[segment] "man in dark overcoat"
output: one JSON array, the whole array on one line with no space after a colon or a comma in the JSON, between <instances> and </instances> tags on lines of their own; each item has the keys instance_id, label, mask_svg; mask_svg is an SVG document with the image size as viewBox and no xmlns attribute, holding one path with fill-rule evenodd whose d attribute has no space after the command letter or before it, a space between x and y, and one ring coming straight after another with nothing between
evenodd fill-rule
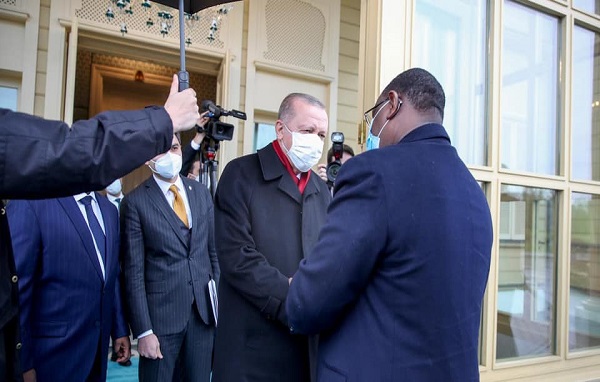
<instances>
[{"instance_id":1,"label":"man in dark overcoat","mask_svg":"<svg viewBox=\"0 0 600 382\"><path fill-rule=\"evenodd\" d=\"M219 319L216 336L213 378L214 382L264 381L307 382L310 378L310 355L315 355L308 337L293 335L289 332L285 305L290 279L297 270L299 262L309 253L317 239L320 227L324 224L330 194L326 185L311 169L320 160L328 125L328 120L324 105L314 97L294 92L283 99L275 127L278 138L257 153L238 158L227 165L220 179L215 200L215 232L218 257L222 275L219 287Z\"/></svg>"}]
</instances>

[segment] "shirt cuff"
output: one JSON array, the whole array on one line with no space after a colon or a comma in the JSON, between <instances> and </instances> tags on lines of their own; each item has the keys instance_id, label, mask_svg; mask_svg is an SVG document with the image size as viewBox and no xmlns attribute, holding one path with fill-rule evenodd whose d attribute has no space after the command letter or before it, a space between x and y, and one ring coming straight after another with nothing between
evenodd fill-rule
<instances>
[{"instance_id":1,"label":"shirt cuff","mask_svg":"<svg viewBox=\"0 0 600 382\"><path fill-rule=\"evenodd\" d=\"M153 330L148 330L142 333L137 337L138 339L138 340L151 334L153 334Z\"/></svg>"},{"instance_id":2,"label":"shirt cuff","mask_svg":"<svg viewBox=\"0 0 600 382\"><path fill-rule=\"evenodd\" d=\"M193 140L189 143L191 143L191 147L196 151L198 151L200 149L200 145L195 142Z\"/></svg>"}]
</instances>

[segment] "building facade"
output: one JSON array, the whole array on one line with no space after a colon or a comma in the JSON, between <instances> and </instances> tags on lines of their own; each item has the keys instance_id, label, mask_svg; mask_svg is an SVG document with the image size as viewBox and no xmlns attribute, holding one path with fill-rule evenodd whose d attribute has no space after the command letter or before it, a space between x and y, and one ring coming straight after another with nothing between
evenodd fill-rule
<instances>
[{"instance_id":1,"label":"building facade","mask_svg":"<svg viewBox=\"0 0 600 382\"><path fill-rule=\"evenodd\" d=\"M308 92L323 100L330 116L330 131L343 131L347 143L360 153L366 132L361 122L362 111L370 108L385 85L396 75L409 67L423 67L438 77L446 92L445 124L453 143L489 198L495 233L491 271L481 314L480 363L481 381L600 381L600 0L248 0L236 2L224 12L215 7L200 13L199 19L188 19L187 69L200 98L212 99L227 109L245 110L248 120L224 119L235 126L232 140L221 142L219 153L221 167L235 157L253 152L274 138L273 126L281 99L289 92ZM130 1L132 15L109 0L0 0L0 105L47 118L74 121L107 109L137 107L165 100L170 77L179 67L177 12L172 19L158 17L158 6L144 7L141 0Z\"/></svg>"}]
</instances>

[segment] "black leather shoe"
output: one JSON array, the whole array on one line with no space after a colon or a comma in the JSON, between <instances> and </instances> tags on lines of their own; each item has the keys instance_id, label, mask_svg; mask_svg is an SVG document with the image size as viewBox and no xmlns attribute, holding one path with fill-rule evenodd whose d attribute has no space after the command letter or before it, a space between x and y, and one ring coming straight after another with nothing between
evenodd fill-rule
<instances>
[{"instance_id":1,"label":"black leather shoe","mask_svg":"<svg viewBox=\"0 0 600 382\"><path fill-rule=\"evenodd\" d=\"M132 365L132 362L129 360L128 360L124 362L119 362L120 367L121 366L128 367Z\"/></svg>"}]
</instances>

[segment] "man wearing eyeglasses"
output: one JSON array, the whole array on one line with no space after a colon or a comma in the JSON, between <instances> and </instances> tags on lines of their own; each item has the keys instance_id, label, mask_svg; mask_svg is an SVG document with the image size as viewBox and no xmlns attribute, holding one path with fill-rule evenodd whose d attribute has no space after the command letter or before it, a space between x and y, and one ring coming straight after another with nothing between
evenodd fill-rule
<instances>
[{"instance_id":1,"label":"man wearing eyeglasses","mask_svg":"<svg viewBox=\"0 0 600 382\"><path fill-rule=\"evenodd\" d=\"M367 152L356 157L342 167L336 179L335 196L329 208L327 221L312 252L302 262L292 281L286 302L286 309L292 333L319 334L317 381L349 381L478 381L478 338L481 304L489 270L492 240L492 225L487 201L480 187L458 155L442 125L445 97L442 87L429 72L414 68L401 73L382 92L374 107L365 113L370 132Z\"/></svg>"},{"instance_id":2,"label":"man wearing eyeglasses","mask_svg":"<svg viewBox=\"0 0 600 382\"><path fill-rule=\"evenodd\" d=\"M287 96L281 104L275 126L277 139L257 153L239 158L229 163L221 176L215 199L215 232L218 257L222 275L219 287L219 320L217 328L212 382L266 381L306 382L310 380L310 359L309 340L306 336L295 336L289 333L285 302L290 279L297 269L300 261L307 256L317 239L319 229L324 222L330 195L326 184L311 169L321 158L324 140L328 127L328 118L323 103L310 95L295 93Z\"/></svg>"}]
</instances>

